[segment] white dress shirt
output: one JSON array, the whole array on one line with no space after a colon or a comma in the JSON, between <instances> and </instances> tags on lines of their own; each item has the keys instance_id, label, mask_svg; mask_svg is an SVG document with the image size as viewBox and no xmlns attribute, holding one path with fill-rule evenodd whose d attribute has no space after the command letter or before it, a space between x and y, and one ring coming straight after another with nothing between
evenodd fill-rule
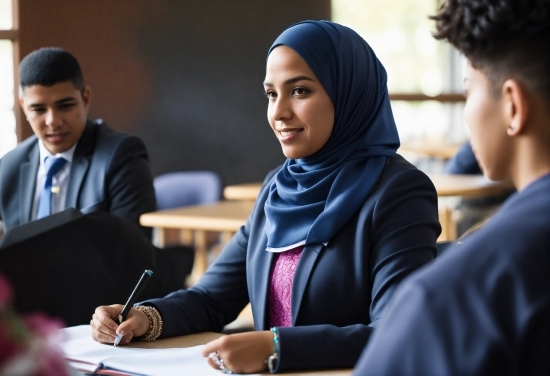
<instances>
[{"instance_id":1,"label":"white dress shirt","mask_svg":"<svg viewBox=\"0 0 550 376\"><path fill-rule=\"evenodd\" d=\"M46 157L53 157L55 158L62 157L68 161L53 178L52 187L52 195L51 214L57 213L65 209L65 201L67 193L67 185L68 185L70 169L76 145L64 152L54 155L48 151L41 140L39 140L40 164L38 169L32 215L32 221L37 219L38 204L41 192L45 183L46 174L45 161ZM54 190L54 187L59 188Z\"/></svg>"}]
</instances>

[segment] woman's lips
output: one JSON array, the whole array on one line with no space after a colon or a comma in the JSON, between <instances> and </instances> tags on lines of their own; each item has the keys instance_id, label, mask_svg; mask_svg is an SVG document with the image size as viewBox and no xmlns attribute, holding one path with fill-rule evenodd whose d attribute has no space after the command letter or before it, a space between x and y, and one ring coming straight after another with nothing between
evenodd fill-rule
<instances>
[{"instance_id":1,"label":"woman's lips","mask_svg":"<svg viewBox=\"0 0 550 376\"><path fill-rule=\"evenodd\" d=\"M293 129L291 130L280 130L278 131L280 135L280 140L284 142L289 141L295 138L299 133L303 131L303 129Z\"/></svg>"}]
</instances>

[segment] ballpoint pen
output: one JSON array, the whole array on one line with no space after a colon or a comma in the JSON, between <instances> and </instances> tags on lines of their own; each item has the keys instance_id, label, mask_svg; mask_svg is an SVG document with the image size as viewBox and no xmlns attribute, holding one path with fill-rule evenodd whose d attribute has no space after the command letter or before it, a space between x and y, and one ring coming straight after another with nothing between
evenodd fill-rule
<instances>
[{"instance_id":1,"label":"ballpoint pen","mask_svg":"<svg viewBox=\"0 0 550 376\"><path fill-rule=\"evenodd\" d=\"M149 279L153 273L151 270L145 270L121 312L116 319L117 323L120 325L125 320L127 315L137 299L143 290ZM122 336L117 333L114 342L114 346L118 345L122 338Z\"/></svg>"}]
</instances>

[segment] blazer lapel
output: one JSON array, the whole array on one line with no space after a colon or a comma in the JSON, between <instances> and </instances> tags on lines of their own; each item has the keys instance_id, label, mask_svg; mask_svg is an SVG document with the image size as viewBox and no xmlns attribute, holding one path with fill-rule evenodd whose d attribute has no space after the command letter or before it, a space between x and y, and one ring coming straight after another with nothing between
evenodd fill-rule
<instances>
[{"instance_id":1,"label":"blazer lapel","mask_svg":"<svg viewBox=\"0 0 550 376\"><path fill-rule=\"evenodd\" d=\"M29 155L29 161L21 165L20 168L19 187L21 187L20 197L19 195L20 203L19 207L20 209L20 224L30 222L35 195L37 174L39 166L39 152L38 141Z\"/></svg>"},{"instance_id":2,"label":"blazer lapel","mask_svg":"<svg viewBox=\"0 0 550 376\"><path fill-rule=\"evenodd\" d=\"M268 317L268 301L269 283L271 268L274 256L273 252L268 252L263 249L259 253L259 258L262 258L255 264L255 275L257 276L252 278L257 292L255 297L258 301L258 304L253 304L252 307L256 308L252 316L259 319L254 321L256 330L267 330L269 326Z\"/></svg>"},{"instance_id":3,"label":"blazer lapel","mask_svg":"<svg viewBox=\"0 0 550 376\"><path fill-rule=\"evenodd\" d=\"M92 122L88 120L83 133L76 147L71 165L65 205L65 209L70 208L78 208L77 201L83 180L88 170L90 162L88 156L93 150L95 139L96 125Z\"/></svg>"},{"instance_id":4,"label":"blazer lapel","mask_svg":"<svg viewBox=\"0 0 550 376\"><path fill-rule=\"evenodd\" d=\"M323 244L307 245L305 246L296 269L293 281L291 302L292 320L293 326L295 326L303 297L311 273L317 259L323 248Z\"/></svg>"}]
</instances>

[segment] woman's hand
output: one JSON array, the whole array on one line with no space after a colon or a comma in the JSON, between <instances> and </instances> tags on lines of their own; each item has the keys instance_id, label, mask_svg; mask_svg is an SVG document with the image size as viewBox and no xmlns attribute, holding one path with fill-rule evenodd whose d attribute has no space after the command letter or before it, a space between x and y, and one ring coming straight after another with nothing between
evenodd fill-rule
<instances>
[{"instance_id":1,"label":"woman's hand","mask_svg":"<svg viewBox=\"0 0 550 376\"><path fill-rule=\"evenodd\" d=\"M227 335L219 338L206 344L203 350L202 355L207 358L210 353L217 352L219 359L223 360L224 366L229 370L236 373L257 373L266 370L265 360L274 353L273 338L273 334L269 331L261 331L259 332L250 332ZM220 369L220 367L209 357L208 362L213 368Z\"/></svg>"},{"instance_id":2,"label":"woman's hand","mask_svg":"<svg viewBox=\"0 0 550 376\"><path fill-rule=\"evenodd\" d=\"M140 336L146 333L149 327L149 320L146 314L138 310L131 309L128 314L125 321L119 326L114 320L123 309L123 305L118 305L104 306L97 307L90 323L92 330L92 338L97 342L110 344L114 342L117 333L123 336L119 344L128 344L134 336Z\"/></svg>"}]
</instances>

